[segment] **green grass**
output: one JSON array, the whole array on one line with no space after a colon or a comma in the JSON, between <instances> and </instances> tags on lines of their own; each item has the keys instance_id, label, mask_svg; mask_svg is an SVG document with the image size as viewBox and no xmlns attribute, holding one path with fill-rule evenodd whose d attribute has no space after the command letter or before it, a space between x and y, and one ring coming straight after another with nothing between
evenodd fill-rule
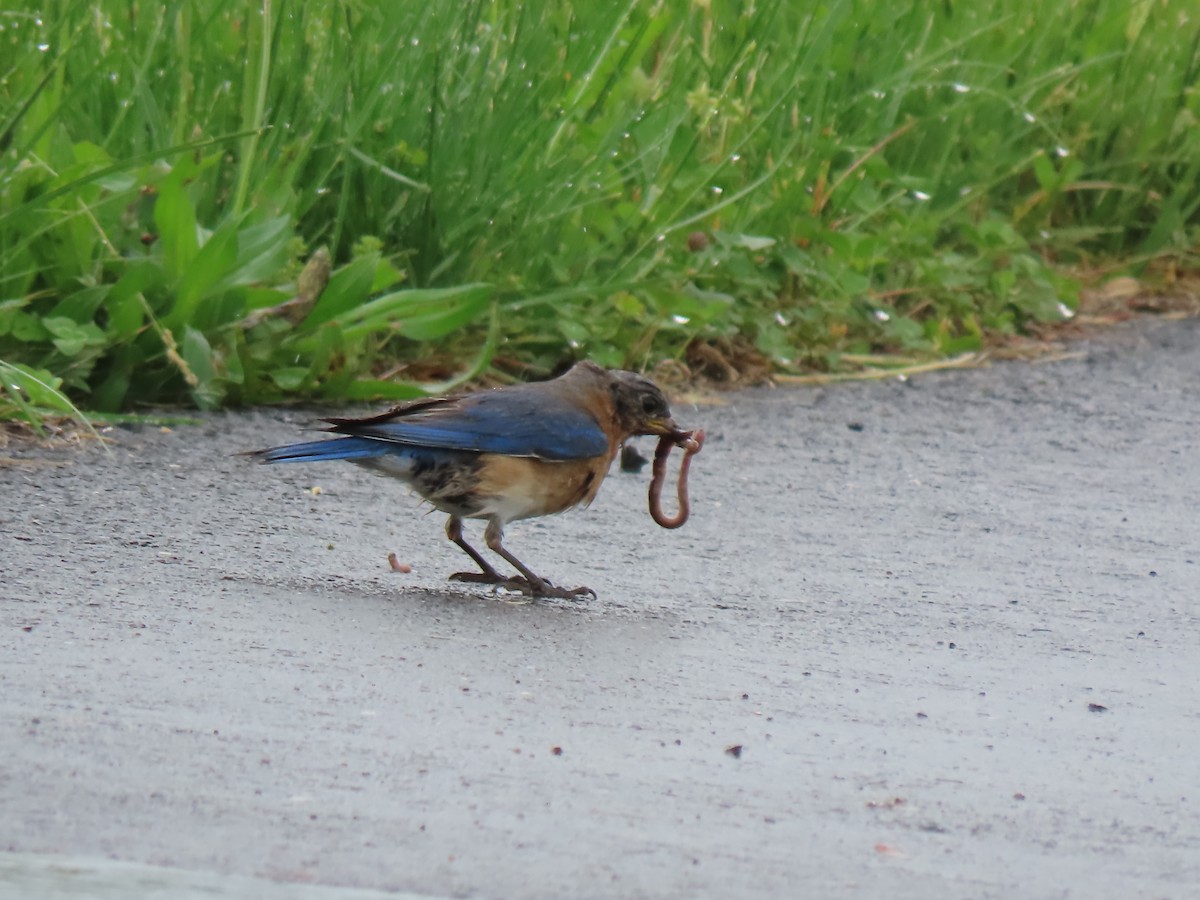
<instances>
[{"instance_id":1,"label":"green grass","mask_svg":"<svg viewBox=\"0 0 1200 900\"><path fill-rule=\"evenodd\" d=\"M1140 0L1002 0L989 4L903 0L724 4L678 0L379 3L98 2L9 3L0 17L0 358L23 378L0 378L0 415L24 415L53 401L33 380L93 411L181 401L205 407L244 402L417 396L436 372L452 382L484 371L548 370L575 355L639 369L685 353L698 340L752 345L781 370L841 368L847 356L952 354L977 347L986 334L1061 316L1078 295L1064 265L1116 258L1140 262L1194 249L1200 199L1200 21L1189 3ZM321 296L274 310L295 294L304 262L324 246L333 270Z\"/></svg>"}]
</instances>

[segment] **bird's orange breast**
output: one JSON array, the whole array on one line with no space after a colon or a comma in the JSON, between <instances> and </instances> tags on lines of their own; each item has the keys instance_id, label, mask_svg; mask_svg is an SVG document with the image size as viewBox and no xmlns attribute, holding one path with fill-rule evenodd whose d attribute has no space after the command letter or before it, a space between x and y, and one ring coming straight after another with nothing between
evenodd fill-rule
<instances>
[{"instance_id":1,"label":"bird's orange breast","mask_svg":"<svg viewBox=\"0 0 1200 900\"><path fill-rule=\"evenodd\" d=\"M595 497L610 465L611 456L569 461L546 461L532 458L489 455L481 461L476 492L482 507L476 517L498 515L504 522L560 512L578 505L588 505Z\"/></svg>"}]
</instances>

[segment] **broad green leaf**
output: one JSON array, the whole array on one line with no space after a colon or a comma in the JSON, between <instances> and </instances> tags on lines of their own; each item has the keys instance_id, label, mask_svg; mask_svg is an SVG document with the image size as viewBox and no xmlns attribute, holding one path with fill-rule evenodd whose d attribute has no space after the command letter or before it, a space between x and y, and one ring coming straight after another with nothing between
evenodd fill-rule
<instances>
[{"instance_id":1,"label":"broad green leaf","mask_svg":"<svg viewBox=\"0 0 1200 900\"><path fill-rule=\"evenodd\" d=\"M1155 254L1168 244L1174 233L1183 231L1184 223L1182 213L1183 196L1182 192L1175 192L1169 195L1159 211L1153 227L1150 232L1141 243L1141 251L1148 255Z\"/></svg>"},{"instance_id":2,"label":"broad green leaf","mask_svg":"<svg viewBox=\"0 0 1200 900\"><path fill-rule=\"evenodd\" d=\"M472 284L453 288L437 289L417 289L390 294L348 311L338 318L347 341L357 340L374 333L394 332L418 341L433 340L447 335L471 323L487 308L492 289L488 284Z\"/></svg>"},{"instance_id":3,"label":"broad green leaf","mask_svg":"<svg viewBox=\"0 0 1200 900\"><path fill-rule=\"evenodd\" d=\"M306 330L339 317L352 308L361 306L369 295L380 258L379 253L371 253L358 258L334 272L316 304L302 324Z\"/></svg>"},{"instance_id":4,"label":"broad green leaf","mask_svg":"<svg viewBox=\"0 0 1200 900\"><path fill-rule=\"evenodd\" d=\"M1046 154L1040 154L1033 159L1033 171L1042 190L1048 192L1055 190L1059 187L1060 181L1059 175L1049 158Z\"/></svg>"},{"instance_id":5,"label":"broad green leaf","mask_svg":"<svg viewBox=\"0 0 1200 900\"><path fill-rule=\"evenodd\" d=\"M331 379L342 377L352 380L352 378L344 375L345 347L340 328L335 323L317 329L315 336L315 343L309 350L309 372L313 380L322 380L325 388L331 387ZM331 371L331 366L336 366L337 371Z\"/></svg>"},{"instance_id":6,"label":"broad green leaf","mask_svg":"<svg viewBox=\"0 0 1200 900\"><path fill-rule=\"evenodd\" d=\"M572 319L561 317L556 322L559 331L567 340L575 345L586 345L592 336L591 330L584 324Z\"/></svg>"},{"instance_id":7,"label":"broad green leaf","mask_svg":"<svg viewBox=\"0 0 1200 900\"><path fill-rule=\"evenodd\" d=\"M423 341L435 341L461 330L467 326L478 321L489 306L490 296L490 292L465 297L448 302L438 309L422 314L413 314L400 321L399 330L400 334L412 340Z\"/></svg>"},{"instance_id":8,"label":"broad green leaf","mask_svg":"<svg viewBox=\"0 0 1200 900\"><path fill-rule=\"evenodd\" d=\"M229 219L214 231L194 255L176 285L176 301L166 321L172 328L193 321L200 302L217 291L219 285L229 278L235 267L237 259L237 220Z\"/></svg>"},{"instance_id":9,"label":"broad green leaf","mask_svg":"<svg viewBox=\"0 0 1200 900\"><path fill-rule=\"evenodd\" d=\"M100 328L91 322L79 323L72 319L64 316L44 318L43 325L54 337L52 343L64 356L76 356L86 347L104 345L106 340Z\"/></svg>"},{"instance_id":10,"label":"broad green leaf","mask_svg":"<svg viewBox=\"0 0 1200 900\"><path fill-rule=\"evenodd\" d=\"M244 386L246 377L246 373L243 361L244 337L242 332L237 329L228 329L224 335L223 346L221 354L223 380L230 385Z\"/></svg>"},{"instance_id":11,"label":"broad green leaf","mask_svg":"<svg viewBox=\"0 0 1200 900\"><path fill-rule=\"evenodd\" d=\"M125 366L112 368L107 376L91 394L91 404L94 410L113 411L119 409L129 391L132 375L132 368Z\"/></svg>"},{"instance_id":12,"label":"broad green leaf","mask_svg":"<svg viewBox=\"0 0 1200 900\"><path fill-rule=\"evenodd\" d=\"M182 356L192 373L197 377L199 384L192 386L192 394L198 406L203 409L213 409L219 406L223 393L217 383L217 370L212 348L202 332L189 326L184 329L184 335L180 350Z\"/></svg>"},{"instance_id":13,"label":"broad green leaf","mask_svg":"<svg viewBox=\"0 0 1200 900\"><path fill-rule=\"evenodd\" d=\"M44 342L50 340L50 334L40 318L24 311L16 310L6 317L7 330L16 340L28 343Z\"/></svg>"},{"instance_id":14,"label":"broad green leaf","mask_svg":"<svg viewBox=\"0 0 1200 900\"><path fill-rule=\"evenodd\" d=\"M295 391L303 384L309 374L308 368L302 367L286 367L270 371L270 377L277 386L286 391Z\"/></svg>"},{"instance_id":15,"label":"broad green leaf","mask_svg":"<svg viewBox=\"0 0 1200 900\"><path fill-rule=\"evenodd\" d=\"M99 438L91 424L83 414L61 390L62 379L46 370L0 361L0 414L8 415L10 411L5 409L4 399L7 398L19 416L27 421L39 434L43 433L41 421L43 413L69 414L95 437Z\"/></svg>"},{"instance_id":16,"label":"broad green leaf","mask_svg":"<svg viewBox=\"0 0 1200 900\"><path fill-rule=\"evenodd\" d=\"M830 283L835 285L843 296L852 298L861 296L870 290L871 281L869 276L848 270L841 270L831 274Z\"/></svg>"},{"instance_id":17,"label":"broad green leaf","mask_svg":"<svg viewBox=\"0 0 1200 900\"><path fill-rule=\"evenodd\" d=\"M53 316L66 317L80 323L93 321L97 311L105 301L111 286L106 284L86 288L73 292L56 304L48 315Z\"/></svg>"},{"instance_id":18,"label":"broad green leaf","mask_svg":"<svg viewBox=\"0 0 1200 900\"><path fill-rule=\"evenodd\" d=\"M780 244L778 252L780 257L790 272L799 275L805 275L811 273L814 268L813 260L808 252L790 243Z\"/></svg>"},{"instance_id":19,"label":"broad green leaf","mask_svg":"<svg viewBox=\"0 0 1200 900\"><path fill-rule=\"evenodd\" d=\"M392 264L387 258L380 260L376 266L373 280L370 289L373 294L394 286L405 279L405 273Z\"/></svg>"},{"instance_id":20,"label":"broad green leaf","mask_svg":"<svg viewBox=\"0 0 1200 900\"><path fill-rule=\"evenodd\" d=\"M488 296L493 289L489 284L470 284L451 288L412 289L389 294L350 310L339 318L345 325L382 316L397 317L435 312L449 302Z\"/></svg>"},{"instance_id":21,"label":"broad green leaf","mask_svg":"<svg viewBox=\"0 0 1200 900\"><path fill-rule=\"evenodd\" d=\"M73 408L59 390L63 380L45 369L38 369L19 363L15 364L0 362L0 380L7 389L22 391L33 406L50 409L69 411Z\"/></svg>"},{"instance_id":22,"label":"broad green leaf","mask_svg":"<svg viewBox=\"0 0 1200 900\"><path fill-rule=\"evenodd\" d=\"M744 234L733 234L723 233L717 235L719 242L725 246L744 249L754 252L762 251L773 247L778 242L773 237Z\"/></svg>"},{"instance_id":23,"label":"broad green leaf","mask_svg":"<svg viewBox=\"0 0 1200 900\"><path fill-rule=\"evenodd\" d=\"M923 326L915 320L899 316L893 316L883 324L883 331L893 341L905 349L914 349L922 347L927 343Z\"/></svg>"},{"instance_id":24,"label":"broad green leaf","mask_svg":"<svg viewBox=\"0 0 1200 900\"><path fill-rule=\"evenodd\" d=\"M247 224L247 217L228 218L204 241L179 285L177 303L167 321L175 326L194 320L201 303L233 288L268 279L277 274L286 262L291 222L287 217L272 218L258 224ZM239 302L211 317L216 325L223 323L243 310Z\"/></svg>"},{"instance_id":25,"label":"broad green leaf","mask_svg":"<svg viewBox=\"0 0 1200 900\"><path fill-rule=\"evenodd\" d=\"M248 287L244 293L246 310L250 311L274 306L289 300L292 296L291 292L275 287Z\"/></svg>"},{"instance_id":26,"label":"broad green leaf","mask_svg":"<svg viewBox=\"0 0 1200 900\"><path fill-rule=\"evenodd\" d=\"M163 271L157 260L149 259L131 265L109 291L104 304L108 314L108 330L116 339L127 340L135 336L144 325L145 311L141 294L162 283Z\"/></svg>"},{"instance_id":27,"label":"broad green leaf","mask_svg":"<svg viewBox=\"0 0 1200 900\"><path fill-rule=\"evenodd\" d=\"M107 151L93 142L84 140L72 145L73 156L77 163L86 166L89 172L111 166L113 159Z\"/></svg>"},{"instance_id":28,"label":"broad green leaf","mask_svg":"<svg viewBox=\"0 0 1200 900\"><path fill-rule=\"evenodd\" d=\"M625 317L637 320L644 318L646 310L644 303L635 295L629 292L622 291L610 296L610 302Z\"/></svg>"},{"instance_id":29,"label":"broad green leaf","mask_svg":"<svg viewBox=\"0 0 1200 900\"><path fill-rule=\"evenodd\" d=\"M681 291L665 292L654 292L653 298L668 327L692 327L709 323L729 311L734 302L733 297L727 294L697 289L693 284Z\"/></svg>"},{"instance_id":30,"label":"broad green leaf","mask_svg":"<svg viewBox=\"0 0 1200 900\"><path fill-rule=\"evenodd\" d=\"M237 235L237 254L235 264L225 279L218 283L216 290L221 290L258 283L276 277L287 262L293 223L289 216L279 216L248 224L243 224Z\"/></svg>"},{"instance_id":31,"label":"broad green leaf","mask_svg":"<svg viewBox=\"0 0 1200 900\"><path fill-rule=\"evenodd\" d=\"M155 223L158 230L158 240L167 273L171 280L177 284L181 282L199 251L199 241L194 207L178 175L165 179L159 187L154 211Z\"/></svg>"}]
</instances>

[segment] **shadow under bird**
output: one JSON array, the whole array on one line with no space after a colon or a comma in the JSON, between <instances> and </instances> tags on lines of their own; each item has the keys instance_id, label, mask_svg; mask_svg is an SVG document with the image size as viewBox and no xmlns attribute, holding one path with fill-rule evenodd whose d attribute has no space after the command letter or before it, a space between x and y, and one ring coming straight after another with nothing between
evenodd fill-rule
<instances>
[{"instance_id":1,"label":"shadow under bird","mask_svg":"<svg viewBox=\"0 0 1200 900\"><path fill-rule=\"evenodd\" d=\"M592 502L623 443L633 435L654 435L682 446L692 433L681 431L673 420L664 394L653 382L633 372L606 369L585 360L554 380L494 389L455 397L416 400L371 417L324 419L340 437L249 452L265 463L347 460L378 473L403 480L433 506L449 514L445 534L475 562L481 571L455 573L452 580L498 585L533 595L576 599L596 593L587 587L564 589L537 575L502 545L504 526L511 521L556 513ZM489 548L513 566L520 575L504 577L463 537L463 518L486 519L485 542Z\"/></svg>"}]
</instances>

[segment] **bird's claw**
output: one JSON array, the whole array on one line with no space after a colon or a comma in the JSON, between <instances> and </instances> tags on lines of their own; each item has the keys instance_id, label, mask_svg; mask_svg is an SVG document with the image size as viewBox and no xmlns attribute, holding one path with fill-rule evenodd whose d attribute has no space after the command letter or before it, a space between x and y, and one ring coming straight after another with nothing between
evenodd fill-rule
<instances>
[{"instance_id":1,"label":"bird's claw","mask_svg":"<svg viewBox=\"0 0 1200 900\"><path fill-rule=\"evenodd\" d=\"M543 582L542 588L534 590L533 597L551 597L581 602L588 600L597 600L597 594L593 589L583 586L568 589L555 586L547 582Z\"/></svg>"}]
</instances>

